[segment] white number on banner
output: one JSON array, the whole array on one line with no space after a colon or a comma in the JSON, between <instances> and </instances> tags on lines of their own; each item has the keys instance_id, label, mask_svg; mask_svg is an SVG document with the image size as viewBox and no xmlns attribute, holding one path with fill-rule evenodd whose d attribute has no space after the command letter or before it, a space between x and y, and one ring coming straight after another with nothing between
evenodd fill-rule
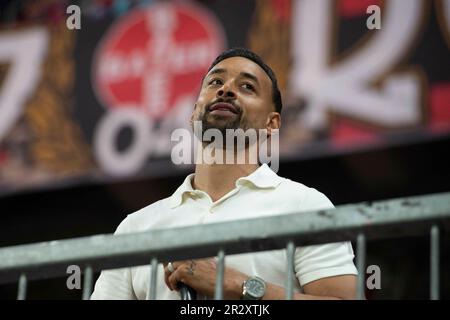
<instances>
[{"instance_id":1,"label":"white number on banner","mask_svg":"<svg viewBox=\"0 0 450 320\"><path fill-rule=\"evenodd\" d=\"M415 125L421 120L421 89L419 76L413 72L399 72L385 76L393 70L401 59L407 54L418 34L422 16L423 0L410 0L406 6L403 0L386 0L383 12L383 28L372 33L372 38L343 60L334 64L330 62L334 32L332 27L333 5L331 1L302 0L293 2L293 40L294 67L292 74L290 92L305 98L308 103L307 111L301 118L302 124L312 129L324 129L327 125L327 115L329 111L350 116L383 127L397 127ZM383 80L380 88L374 88L372 83Z\"/></svg>"},{"instance_id":2,"label":"white number on banner","mask_svg":"<svg viewBox=\"0 0 450 320\"><path fill-rule=\"evenodd\" d=\"M42 61L44 60L48 43L48 34L46 30L42 28L36 28L28 30L11 32L0 34L0 63L9 65L8 72L1 85L0 90L0 142L12 128L20 116L23 108L26 102L34 92L38 84L41 75Z\"/></svg>"},{"instance_id":3,"label":"white number on banner","mask_svg":"<svg viewBox=\"0 0 450 320\"><path fill-rule=\"evenodd\" d=\"M166 156L170 154L171 146L170 136L174 129L184 127L188 128L188 120L192 111L194 102L192 96L186 95L178 100L173 108L165 119L156 127L154 122L150 119L146 113L137 108L131 107L123 107L107 112L100 120L94 136L94 149L96 157L104 170L113 175L122 176L133 174L143 167L150 156ZM117 149L117 144L119 133L126 127L132 130L133 136L132 142L126 149L121 151Z\"/></svg>"},{"instance_id":4,"label":"white number on banner","mask_svg":"<svg viewBox=\"0 0 450 320\"><path fill-rule=\"evenodd\" d=\"M450 0L441 0L440 2L436 2L436 11L438 16L438 20L445 38L446 38L448 46L450 47Z\"/></svg>"}]
</instances>

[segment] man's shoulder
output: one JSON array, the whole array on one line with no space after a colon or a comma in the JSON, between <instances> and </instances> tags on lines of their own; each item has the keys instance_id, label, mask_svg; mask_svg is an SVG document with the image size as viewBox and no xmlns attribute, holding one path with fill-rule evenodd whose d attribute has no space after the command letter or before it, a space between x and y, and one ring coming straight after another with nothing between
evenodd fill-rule
<instances>
[{"instance_id":1,"label":"man's shoulder","mask_svg":"<svg viewBox=\"0 0 450 320\"><path fill-rule=\"evenodd\" d=\"M305 197L311 192L317 191L317 190L306 185L300 182L295 181L288 178L280 177L281 178L281 182L276 189L278 192L282 192L283 194L292 195L294 194L301 199Z\"/></svg>"},{"instance_id":2,"label":"man's shoulder","mask_svg":"<svg viewBox=\"0 0 450 320\"><path fill-rule=\"evenodd\" d=\"M134 212L127 215L125 219L121 222L116 231L116 233L121 233L138 232L146 230L150 228L152 224L152 222L157 220L158 216L167 212L169 208L169 204L168 204L170 197L156 201Z\"/></svg>"},{"instance_id":3,"label":"man's shoulder","mask_svg":"<svg viewBox=\"0 0 450 320\"><path fill-rule=\"evenodd\" d=\"M282 179L281 180L280 187L285 188L291 188L296 191L307 192L310 188L306 185L302 183L292 180L288 178L278 176Z\"/></svg>"},{"instance_id":4,"label":"man's shoulder","mask_svg":"<svg viewBox=\"0 0 450 320\"><path fill-rule=\"evenodd\" d=\"M279 186L278 190L282 193L290 196L293 195L297 198L302 208L307 209L322 209L333 208L334 206L328 197L322 192L313 187L308 186L304 184L287 178L283 178L282 182Z\"/></svg>"}]
</instances>

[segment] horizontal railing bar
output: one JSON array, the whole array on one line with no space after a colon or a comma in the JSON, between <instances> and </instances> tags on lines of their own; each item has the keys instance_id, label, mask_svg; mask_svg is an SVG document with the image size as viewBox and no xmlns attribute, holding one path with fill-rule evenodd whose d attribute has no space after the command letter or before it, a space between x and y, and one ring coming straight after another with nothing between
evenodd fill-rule
<instances>
[{"instance_id":1,"label":"horizontal railing bar","mask_svg":"<svg viewBox=\"0 0 450 320\"><path fill-rule=\"evenodd\" d=\"M55 277L66 275L66 267L74 263L82 268L88 265L95 271L106 269L148 264L149 257L154 257L161 262L215 256L219 247L231 254L279 249L284 249L286 242L291 240L297 245L308 245L355 239L362 231L368 240L372 239L401 236L428 232L431 225L450 222L450 193L438 194L339 206L334 209L287 214L204 225L167 229L162 229L123 235L101 235L65 240L15 246L0 249L0 283L17 281L21 273L26 272L28 279Z\"/></svg>"}]
</instances>

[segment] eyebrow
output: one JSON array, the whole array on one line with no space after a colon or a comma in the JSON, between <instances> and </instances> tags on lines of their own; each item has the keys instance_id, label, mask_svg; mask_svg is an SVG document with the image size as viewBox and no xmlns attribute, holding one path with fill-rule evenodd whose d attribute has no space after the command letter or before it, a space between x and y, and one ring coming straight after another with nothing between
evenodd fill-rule
<instances>
[{"instance_id":1,"label":"eyebrow","mask_svg":"<svg viewBox=\"0 0 450 320\"><path fill-rule=\"evenodd\" d=\"M241 76L252 80L258 84L259 86L259 83L258 78L254 75L250 73L246 72L241 72L240 74Z\"/></svg>"},{"instance_id":2,"label":"eyebrow","mask_svg":"<svg viewBox=\"0 0 450 320\"><path fill-rule=\"evenodd\" d=\"M250 73L246 72L241 72L240 75L241 76L252 80L257 84L259 85L259 81L257 77L254 75ZM228 72L225 70L227 69L220 68L218 68L213 70L206 76L208 77L215 74L220 74Z\"/></svg>"},{"instance_id":3,"label":"eyebrow","mask_svg":"<svg viewBox=\"0 0 450 320\"><path fill-rule=\"evenodd\" d=\"M221 68L218 68L213 70L206 76L214 75L212 74L226 73L226 70Z\"/></svg>"}]
</instances>

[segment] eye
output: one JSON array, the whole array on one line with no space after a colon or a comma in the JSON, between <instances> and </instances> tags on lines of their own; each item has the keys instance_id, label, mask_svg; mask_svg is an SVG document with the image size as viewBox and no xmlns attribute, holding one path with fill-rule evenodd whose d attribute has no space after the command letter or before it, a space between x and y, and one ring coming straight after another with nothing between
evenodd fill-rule
<instances>
[{"instance_id":1,"label":"eye","mask_svg":"<svg viewBox=\"0 0 450 320\"><path fill-rule=\"evenodd\" d=\"M252 91L255 91L255 89L253 85L249 83L243 83L242 86L244 89Z\"/></svg>"},{"instance_id":2,"label":"eye","mask_svg":"<svg viewBox=\"0 0 450 320\"><path fill-rule=\"evenodd\" d=\"M223 84L222 80L218 78L213 78L215 79L210 80L208 84L209 85L221 85Z\"/></svg>"}]
</instances>

